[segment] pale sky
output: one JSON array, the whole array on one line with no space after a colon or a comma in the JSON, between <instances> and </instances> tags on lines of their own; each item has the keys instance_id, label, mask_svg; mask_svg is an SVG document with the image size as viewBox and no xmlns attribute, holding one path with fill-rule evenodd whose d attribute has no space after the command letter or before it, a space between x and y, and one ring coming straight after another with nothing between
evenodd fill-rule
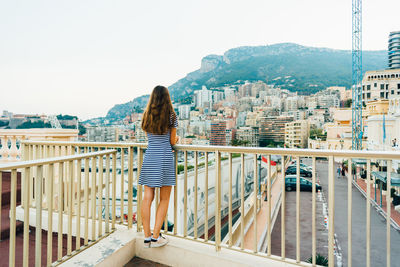
<instances>
[{"instance_id":1,"label":"pale sky","mask_svg":"<svg viewBox=\"0 0 400 267\"><path fill-rule=\"evenodd\" d=\"M351 49L351 0L249 0L245 1L227 0L172 0L166 1L120 0L78 0L58 1L28 0L20 1L0 0L0 111L7 110L15 113L64 114L77 115L81 119L104 116L110 108L116 104L127 102L140 95L149 94L154 86L160 84L168 86L200 67L201 58L209 54L222 54L228 49L240 46L264 45L285 42L294 42L302 45L343 49ZM388 32L400 30L400 0L363 0L363 48L367 50L378 50L387 49Z\"/></svg>"}]
</instances>

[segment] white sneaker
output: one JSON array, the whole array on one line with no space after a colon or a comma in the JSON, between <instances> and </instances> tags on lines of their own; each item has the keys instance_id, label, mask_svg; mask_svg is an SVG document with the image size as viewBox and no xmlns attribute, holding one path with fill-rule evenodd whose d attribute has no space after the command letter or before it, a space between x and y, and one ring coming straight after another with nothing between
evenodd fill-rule
<instances>
[{"instance_id":1,"label":"white sneaker","mask_svg":"<svg viewBox=\"0 0 400 267\"><path fill-rule=\"evenodd\" d=\"M166 237L162 236L160 232L159 238L157 239L151 238L151 242L150 247L161 247L166 245L169 241Z\"/></svg>"},{"instance_id":2,"label":"white sneaker","mask_svg":"<svg viewBox=\"0 0 400 267\"><path fill-rule=\"evenodd\" d=\"M150 248L151 242L151 240L144 240L144 248Z\"/></svg>"}]
</instances>

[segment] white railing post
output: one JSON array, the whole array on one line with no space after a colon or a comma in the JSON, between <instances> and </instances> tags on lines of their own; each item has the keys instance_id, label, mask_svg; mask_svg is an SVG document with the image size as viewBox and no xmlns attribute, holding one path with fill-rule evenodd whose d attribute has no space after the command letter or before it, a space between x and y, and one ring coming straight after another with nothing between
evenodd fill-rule
<instances>
[{"instance_id":1,"label":"white railing post","mask_svg":"<svg viewBox=\"0 0 400 267\"><path fill-rule=\"evenodd\" d=\"M187 176L188 178L187 172L188 168L187 167L187 152L185 149L184 154L184 188L183 192L184 196L184 206L183 215L184 231L183 236L186 237L187 235Z\"/></svg>"},{"instance_id":2,"label":"white railing post","mask_svg":"<svg viewBox=\"0 0 400 267\"><path fill-rule=\"evenodd\" d=\"M17 184L17 169L13 169L11 172L11 184L10 215L10 232L9 253L9 266L15 266L15 258L16 236L16 206Z\"/></svg>"},{"instance_id":3,"label":"white railing post","mask_svg":"<svg viewBox=\"0 0 400 267\"><path fill-rule=\"evenodd\" d=\"M11 144L9 152L9 160L12 161L16 161L17 159L18 153L18 149L16 144L17 140L17 136L14 135L10 137Z\"/></svg>"},{"instance_id":4,"label":"white railing post","mask_svg":"<svg viewBox=\"0 0 400 267\"><path fill-rule=\"evenodd\" d=\"M328 261L329 267L333 267L334 265L334 247L335 243L334 234L334 200L335 202L334 195L334 188L335 184L334 177L334 158L333 156L329 156L329 168L328 172L329 172L328 176L329 182L328 195L329 193L328 200L328 210L329 208L328 214L329 218L328 227Z\"/></svg>"},{"instance_id":5,"label":"white railing post","mask_svg":"<svg viewBox=\"0 0 400 267\"><path fill-rule=\"evenodd\" d=\"M347 187L348 193L348 214L347 218L348 234L347 232L348 238L348 266L351 267L352 265L352 189L353 175L352 160L350 157L348 160L348 183Z\"/></svg>"},{"instance_id":6,"label":"white railing post","mask_svg":"<svg viewBox=\"0 0 400 267\"><path fill-rule=\"evenodd\" d=\"M215 203L215 238L216 250L218 251L222 248L220 247L221 239L221 153L218 151L216 151L216 159L215 157L216 165L215 192L216 196Z\"/></svg>"},{"instance_id":7,"label":"white railing post","mask_svg":"<svg viewBox=\"0 0 400 267\"><path fill-rule=\"evenodd\" d=\"M2 146L0 150L1 161L5 161L4 162L8 161L9 152L8 143L8 136L6 135L2 135L1 137L0 135L1 146Z\"/></svg>"},{"instance_id":8,"label":"white railing post","mask_svg":"<svg viewBox=\"0 0 400 267\"><path fill-rule=\"evenodd\" d=\"M42 239L42 192L43 170L43 166L38 166L37 169L35 183L35 191L36 197L35 199L37 204L36 207L36 215L35 236L35 240L37 241L41 241ZM41 266L42 250L41 251L42 242L35 242L35 265L37 266Z\"/></svg>"},{"instance_id":9,"label":"white railing post","mask_svg":"<svg viewBox=\"0 0 400 267\"><path fill-rule=\"evenodd\" d=\"M390 233L391 229L391 178L392 164L392 160L388 160L387 163L387 179L386 208L387 215L386 218L386 255L387 253L386 258L387 266L390 267L391 265L391 238Z\"/></svg>"}]
</instances>

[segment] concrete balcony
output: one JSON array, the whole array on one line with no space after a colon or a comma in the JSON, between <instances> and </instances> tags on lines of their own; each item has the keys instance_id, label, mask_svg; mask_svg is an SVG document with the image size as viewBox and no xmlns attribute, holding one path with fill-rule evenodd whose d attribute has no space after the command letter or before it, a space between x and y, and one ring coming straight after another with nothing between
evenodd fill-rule
<instances>
[{"instance_id":1,"label":"concrete balcony","mask_svg":"<svg viewBox=\"0 0 400 267\"><path fill-rule=\"evenodd\" d=\"M20 148L21 141L26 140L68 141L76 141L78 136L78 130L72 129L62 129L42 128L40 129L0 129L0 142L1 146L0 151L0 162L9 162L16 161L20 160L22 152Z\"/></svg>"},{"instance_id":2,"label":"concrete balcony","mask_svg":"<svg viewBox=\"0 0 400 267\"><path fill-rule=\"evenodd\" d=\"M8 251L9 266L55 265L72 266L125 266L134 256L171 266L316 266L316 256L318 252L327 258L330 266L340 266L344 264L383 266L400 260L398 253L391 253L391 242L395 248L400 242L396 229L397 212L392 207L392 199L389 193L384 196L382 212L378 214L370 207L374 204L371 173L376 169L375 160L385 161L389 179L393 171L392 162L400 160L400 155L394 151L340 151L305 149L277 149L252 147L194 146L174 146L176 165L182 165L183 171L177 174L165 223L169 228L162 231L171 241L163 248L144 249L140 208L144 192L137 179L147 144L38 141L22 141L22 161L0 165L0 173L9 172L11 177L10 204L5 211L9 212L10 232L8 242L4 242L3 250ZM298 165L302 160L312 167L312 177L308 178L312 192L301 192L300 172L296 175L295 192L286 192L285 169L294 159ZM335 174L337 165L344 159L348 160L345 176L338 180ZM17 173L21 173L21 202L18 204ZM152 219L160 196L157 189L152 209ZM394 180L387 179L387 191L398 186ZM384 234L372 242L371 235L377 229ZM360 175L365 172L365 178L364 186L360 186ZM317 193L315 183L322 184L322 191ZM352 190L365 190L365 195L359 195ZM15 227L18 222L23 222L23 229ZM375 250L386 257L375 257ZM384 219L379 221L374 217L382 214ZM43 151L44 157L31 151ZM363 159L365 164L359 167L359 159ZM363 198L354 202L346 199ZM261 161L259 155L267 159ZM312 263L305 263L310 258Z\"/></svg>"}]
</instances>

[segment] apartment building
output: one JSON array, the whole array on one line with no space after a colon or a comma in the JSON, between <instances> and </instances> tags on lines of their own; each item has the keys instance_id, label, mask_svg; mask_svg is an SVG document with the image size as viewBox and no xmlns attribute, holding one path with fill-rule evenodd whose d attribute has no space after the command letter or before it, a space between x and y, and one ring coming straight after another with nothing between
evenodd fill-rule
<instances>
[{"instance_id":1,"label":"apartment building","mask_svg":"<svg viewBox=\"0 0 400 267\"><path fill-rule=\"evenodd\" d=\"M364 76L362 83L362 95L363 103L365 106L368 102L381 99L390 99L397 98L400 94L400 69L386 69L388 70L367 71Z\"/></svg>"},{"instance_id":2,"label":"apartment building","mask_svg":"<svg viewBox=\"0 0 400 267\"><path fill-rule=\"evenodd\" d=\"M236 130L236 139L247 142L248 143L244 145L246 146L253 147L258 147L259 145L259 127L240 127L240 128Z\"/></svg>"},{"instance_id":3,"label":"apartment building","mask_svg":"<svg viewBox=\"0 0 400 267\"><path fill-rule=\"evenodd\" d=\"M285 127L286 123L293 121L293 117L291 116L270 116L262 118L261 122L260 135L260 146L263 146L270 142L273 142L284 143L285 139Z\"/></svg>"},{"instance_id":4,"label":"apartment building","mask_svg":"<svg viewBox=\"0 0 400 267\"><path fill-rule=\"evenodd\" d=\"M310 128L309 122L306 120L295 120L297 121L290 122L285 124L285 146L289 148L306 148L309 134Z\"/></svg>"},{"instance_id":5,"label":"apartment building","mask_svg":"<svg viewBox=\"0 0 400 267\"><path fill-rule=\"evenodd\" d=\"M215 121L211 122L211 128L210 141L210 145L214 145L225 146L226 144L226 122L224 121Z\"/></svg>"}]
</instances>

